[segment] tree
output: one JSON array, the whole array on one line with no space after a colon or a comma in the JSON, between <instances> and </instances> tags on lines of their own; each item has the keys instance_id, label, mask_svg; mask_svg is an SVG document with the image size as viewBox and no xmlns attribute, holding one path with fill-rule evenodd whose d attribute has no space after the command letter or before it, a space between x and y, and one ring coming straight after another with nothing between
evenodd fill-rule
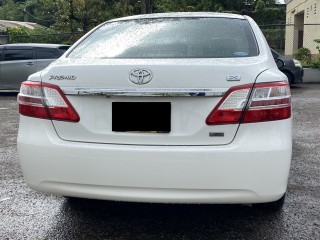
<instances>
[{"instance_id":1,"label":"tree","mask_svg":"<svg viewBox=\"0 0 320 240\"><path fill-rule=\"evenodd\" d=\"M265 2L262 0L258 0L256 4L255 11L255 12L259 13L263 13L265 10Z\"/></svg>"},{"instance_id":2,"label":"tree","mask_svg":"<svg viewBox=\"0 0 320 240\"><path fill-rule=\"evenodd\" d=\"M278 8L272 7L266 7L266 2L269 4L275 1L258 0L256 4L255 11L253 12L253 16L257 23L262 25L269 24L273 24L278 23L280 24L284 22L285 18L285 12Z\"/></svg>"},{"instance_id":3,"label":"tree","mask_svg":"<svg viewBox=\"0 0 320 240\"><path fill-rule=\"evenodd\" d=\"M153 0L143 0L139 1L141 2L141 13L143 14L147 14L152 13L152 10Z\"/></svg>"},{"instance_id":4,"label":"tree","mask_svg":"<svg viewBox=\"0 0 320 240\"><path fill-rule=\"evenodd\" d=\"M86 32L98 24L112 18L144 13L159 12L192 11L228 12L244 14L252 16L259 24L266 24L274 22L276 18L283 22L285 18L284 10L280 10L274 5L277 0L0 0L0 19L23 21L30 21L65 32Z\"/></svg>"},{"instance_id":5,"label":"tree","mask_svg":"<svg viewBox=\"0 0 320 240\"><path fill-rule=\"evenodd\" d=\"M27 0L23 1L19 0L2 0L0 3L0 18L5 20L26 21L34 22L46 26L50 26L55 22L54 15L55 10L55 6L51 0Z\"/></svg>"},{"instance_id":6,"label":"tree","mask_svg":"<svg viewBox=\"0 0 320 240\"><path fill-rule=\"evenodd\" d=\"M4 20L22 21L23 20L23 16L21 10L18 8L17 7L16 3L12 0L2 0L0 3L0 18Z\"/></svg>"}]
</instances>

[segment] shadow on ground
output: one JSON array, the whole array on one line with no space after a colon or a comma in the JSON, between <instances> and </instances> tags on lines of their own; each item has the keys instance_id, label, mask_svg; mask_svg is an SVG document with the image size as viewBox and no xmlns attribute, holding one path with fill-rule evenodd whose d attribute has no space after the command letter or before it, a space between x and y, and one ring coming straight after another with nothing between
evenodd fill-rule
<instances>
[{"instance_id":1,"label":"shadow on ground","mask_svg":"<svg viewBox=\"0 0 320 240\"><path fill-rule=\"evenodd\" d=\"M60 239L70 239L70 237L78 239L225 239L229 238L244 239L273 239L273 236L281 236L282 220L282 212L270 213L244 205L188 205L166 204L150 204L126 203L92 200L66 199L62 206L60 212L64 214L51 230L48 237L49 239L54 236ZM270 234L270 227L274 229Z\"/></svg>"},{"instance_id":2,"label":"shadow on ground","mask_svg":"<svg viewBox=\"0 0 320 240\"><path fill-rule=\"evenodd\" d=\"M0 97L3 96L18 96L16 95L20 92L14 91L16 92L8 91L2 91L4 92L0 91Z\"/></svg>"}]
</instances>

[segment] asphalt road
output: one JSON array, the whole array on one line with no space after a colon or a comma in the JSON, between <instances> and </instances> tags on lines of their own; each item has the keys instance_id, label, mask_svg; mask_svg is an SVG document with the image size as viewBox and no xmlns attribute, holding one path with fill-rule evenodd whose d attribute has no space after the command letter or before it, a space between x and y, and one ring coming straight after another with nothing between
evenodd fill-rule
<instances>
[{"instance_id":1,"label":"asphalt road","mask_svg":"<svg viewBox=\"0 0 320 240\"><path fill-rule=\"evenodd\" d=\"M38 193L31 190L26 186L19 166L16 145L16 140L18 128L18 118L16 99L15 95L0 95L0 239L117 239L122 240L145 239L272 239L320 239L320 103L320 84L306 84L292 88L294 117L293 134L293 156L287 196L283 210L277 213L270 213L252 208L248 206L232 205L173 205L122 203L90 200L72 201L59 197Z\"/></svg>"}]
</instances>

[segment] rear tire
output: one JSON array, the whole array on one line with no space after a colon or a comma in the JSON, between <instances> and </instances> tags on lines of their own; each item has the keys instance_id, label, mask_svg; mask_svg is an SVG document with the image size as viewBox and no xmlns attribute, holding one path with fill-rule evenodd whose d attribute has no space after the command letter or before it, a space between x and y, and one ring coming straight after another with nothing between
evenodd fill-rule
<instances>
[{"instance_id":1,"label":"rear tire","mask_svg":"<svg viewBox=\"0 0 320 240\"><path fill-rule=\"evenodd\" d=\"M271 212L277 212L281 210L284 204L286 195L285 193L279 200L272 202L257 204L254 205L254 207L259 209L260 210Z\"/></svg>"}]
</instances>

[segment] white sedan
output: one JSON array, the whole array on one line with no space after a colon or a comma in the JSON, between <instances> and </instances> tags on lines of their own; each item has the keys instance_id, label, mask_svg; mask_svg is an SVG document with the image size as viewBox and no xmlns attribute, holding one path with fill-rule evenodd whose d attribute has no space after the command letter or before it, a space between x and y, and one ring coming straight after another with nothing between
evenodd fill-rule
<instances>
[{"instance_id":1,"label":"white sedan","mask_svg":"<svg viewBox=\"0 0 320 240\"><path fill-rule=\"evenodd\" d=\"M266 203L277 208L282 206L287 187L292 151L291 124L291 97L287 77L279 71L264 37L258 26L250 17L230 14L210 13L166 13L135 16L108 21L95 28L76 43L58 60L42 71L30 76L28 81L22 83L18 97L20 117L18 141L19 158L26 182L32 189L43 192L72 197L125 201L171 203Z\"/></svg>"}]
</instances>

